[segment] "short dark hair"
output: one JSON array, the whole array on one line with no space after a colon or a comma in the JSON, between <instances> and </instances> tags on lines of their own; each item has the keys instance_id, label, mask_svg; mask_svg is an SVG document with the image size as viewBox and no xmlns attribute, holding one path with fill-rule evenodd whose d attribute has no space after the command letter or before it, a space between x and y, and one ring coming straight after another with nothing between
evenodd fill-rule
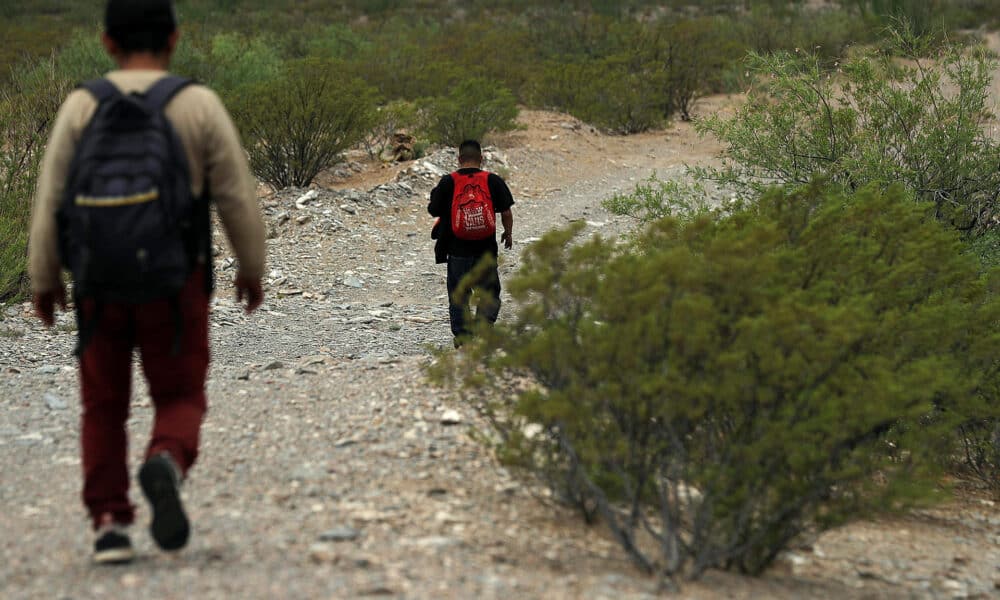
<instances>
[{"instance_id":1,"label":"short dark hair","mask_svg":"<svg viewBox=\"0 0 1000 600\"><path fill-rule=\"evenodd\" d=\"M469 139L462 142L459 146L459 162L477 161L478 162L482 160L482 149L480 144L478 141Z\"/></svg>"},{"instance_id":2,"label":"short dark hair","mask_svg":"<svg viewBox=\"0 0 1000 600\"><path fill-rule=\"evenodd\" d=\"M172 0L108 0L105 13L105 30L109 37L125 52L161 52L167 49L170 35L176 30L177 24L176 12Z\"/></svg>"},{"instance_id":3,"label":"short dark hair","mask_svg":"<svg viewBox=\"0 0 1000 600\"><path fill-rule=\"evenodd\" d=\"M159 53L167 50L169 37L173 31L161 31L109 31L108 34L122 51L126 53L145 52Z\"/></svg>"}]
</instances>

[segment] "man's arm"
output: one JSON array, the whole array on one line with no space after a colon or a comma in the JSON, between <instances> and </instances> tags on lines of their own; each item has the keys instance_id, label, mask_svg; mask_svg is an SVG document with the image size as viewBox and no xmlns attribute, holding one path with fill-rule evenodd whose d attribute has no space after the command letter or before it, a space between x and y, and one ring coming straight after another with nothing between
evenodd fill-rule
<instances>
[{"instance_id":1,"label":"man's arm","mask_svg":"<svg viewBox=\"0 0 1000 600\"><path fill-rule=\"evenodd\" d=\"M513 219L511 208L514 204L514 200L509 188L504 180L497 175L491 174L489 180L490 188L494 203L495 210L500 213L504 231L501 236L501 240L507 250L512 248L512 235Z\"/></svg>"},{"instance_id":2,"label":"man's arm","mask_svg":"<svg viewBox=\"0 0 1000 600\"><path fill-rule=\"evenodd\" d=\"M28 268L36 314L46 326L54 325L54 311L56 303L66 310L65 292L60 275L60 263L57 240L56 212L62 197L66 179L75 150L77 133L84 118L88 118L96 104L86 91L78 91L71 94L62 105L56 117L42 160L32 211L29 238Z\"/></svg>"},{"instance_id":3,"label":"man's arm","mask_svg":"<svg viewBox=\"0 0 1000 600\"><path fill-rule=\"evenodd\" d=\"M512 236L513 218L511 209L501 212L501 218L504 230L501 236L501 240L507 250L512 248Z\"/></svg>"},{"instance_id":4,"label":"man's arm","mask_svg":"<svg viewBox=\"0 0 1000 600\"><path fill-rule=\"evenodd\" d=\"M443 217L446 211L446 200L449 202L454 191L446 189L452 181L450 175L445 175L430 193L430 201L427 208L430 215L436 217Z\"/></svg>"},{"instance_id":5,"label":"man's arm","mask_svg":"<svg viewBox=\"0 0 1000 600\"><path fill-rule=\"evenodd\" d=\"M234 282L238 301L246 300L246 311L253 312L263 301L262 280L265 263L265 228L256 197L255 184L235 126L221 102L214 93L210 93L208 123L209 134L206 138L206 184L210 190L224 228L238 260L238 271Z\"/></svg>"}]
</instances>

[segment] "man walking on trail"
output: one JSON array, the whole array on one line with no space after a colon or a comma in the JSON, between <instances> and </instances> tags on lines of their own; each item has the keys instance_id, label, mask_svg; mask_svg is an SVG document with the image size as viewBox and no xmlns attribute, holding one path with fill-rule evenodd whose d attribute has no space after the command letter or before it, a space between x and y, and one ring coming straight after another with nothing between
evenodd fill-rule
<instances>
[{"instance_id":1,"label":"man walking on trail","mask_svg":"<svg viewBox=\"0 0 1000 600\"><path fill-rule=\"evenodd\" d=\"M187 543L190 529L178 488L198 455L199 431L207 407L204 389L209 361L208 311L212 282L209 200L213 200L240 264L234 285L249 314L263 301L264 227L255 196L255 186L234 125L218 97L208 89L165 73L179 37L173 0L109 0L106 9L103 44L120 68L70 94L59 110L42 163L30 230L29 265L36 313L47 326L53 325L55 304L66 305L60 271L63 266L72 272L80 338L78 349L82 404L83 499L96 533L93 558L98 563L129 562L134 554L126 528L134 519L134 506L129 502L126 427L129 409L133 349L138 348L155 411L150 442L137 477L152 509L151 535L162 549L178 550Z\"/></svg>"},{"instance_id":2,"label":"man walking on trail","mask_svg":"<svg viewBox=\"0 0 1000 600\"><path fill-rule=\"evenodd\" d=\"M500 176L481 170L483 158L480 144L474 140L466 140L458 146L459 170L443 177L431 193L427 212L439 219L434 235L438 241L435 250L438 262L447 262L447 283L451 329L455 339L455 346L459 347L472 332L466 320L471 292L474 288L480 295L477 304L476 319L492 324L498 319L501 288L497 267L498 245L496 239L496 213L500 214L503 227L501 238L506 249L512 248L513 215L511 211L514 201L507 185ZM463 283L463 279L474 271L479 280Z\"/></svg>"}]
</instances>

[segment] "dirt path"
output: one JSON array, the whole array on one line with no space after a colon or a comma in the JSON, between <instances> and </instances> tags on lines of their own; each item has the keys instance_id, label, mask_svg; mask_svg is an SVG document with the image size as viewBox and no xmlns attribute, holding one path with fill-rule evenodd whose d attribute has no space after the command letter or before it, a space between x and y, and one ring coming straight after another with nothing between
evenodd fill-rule
<instances>
[{"instance_id":1,"label":"dirt path","mask_svg":"<svg viewBox=\"0 0 1000 600\"><path fill-rule=\"evenodd\" d=\"M349 598L367 596L410 598L641 598L658 596L657 582L637 574L600 528L586 529L573 515L518 483L469 435L479 424L473 412L424 384L420 368L430 360L429 349L449 344L443 268L433 263L424 189L415 186L409 198L372 204L325 192L308 202L301 190L263 199L271 234L268 302L259 314L248 319L235 307L225 284L212 309L214 363L209 388L211 411L205 424L202 456L185 489L195 528L190 548L175 557L156 553L140 524L133 535L141 557L131 568L99 569L88 565L90 539L79 502L78 399L70 350L74 334L66 316L58 330L45 332L18 307L7 308L0 329L0 531L0 598ZM992 503L968 495L949 508L892 522L861 523L830 532L787 556L761 580L714 572L683 590L684 598L850 598L987 596L1000 584L1000 513ZM517 269L519 251L549 228L582 218L591 231L613 236L633 226L628 220L606 214L599 201L657 171L663 178L681 172L683 164L710 161L718 148L697 138L689 125L627 138L602 136L560 114L525 112L523 130L496 140L516 198L515 251L502 255L503 274ZM130 425L132 465L137 466L151 418L148 400L140 383ZM334 187L368 189L392 180L403 167L366 169ZM225 250L216 259L222 281L231 276ZM702 110L725 110L731 100L715 97ZM149 518L140 502L139 524Z\"/></svg>"}]
</instances>

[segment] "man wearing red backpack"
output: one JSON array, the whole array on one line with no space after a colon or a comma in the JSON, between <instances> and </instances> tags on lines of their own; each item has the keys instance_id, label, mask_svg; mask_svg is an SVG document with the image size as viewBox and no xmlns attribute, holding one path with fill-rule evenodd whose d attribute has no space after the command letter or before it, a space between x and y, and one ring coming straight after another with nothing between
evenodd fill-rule
<instances>
[{"instance_id":1,"label":"man wearing red backpack","mask_svg":"<svg viewBox=\"0 0 1000 600\"><path fill-rule=\"evenodd\" d=\"M514 201L507 185L500 176L481 170L483 158L480 144L474 140L466 140L458 146L459 169L441 179L431 193L428 212L439 219L434 234L438 240L436 248L438 262L448 262L447 283L451 329L458 348L473 331L466 322L471 291L476 290L480 295L477 305L476 319L494 324L499 315L501 286L497 269L498 245L496 239L496 214L500 214L504 229L501 238L506 249L512 248L513 215L511 211ZM478 277L476 281L462 282L474 270Z\"/></svg>"},{"instance_id":2,"label":"man wearing red backpack","mask_svg":"<svg viewBox=\"0 0 1000 600\"><path fill-rule=\"evenodd\" d=\"M166 73L179 36L172 0L108 0L102 42L120 69L69 94L58 112L41 167L30 232L29 265L36 313L47 326L53 325L55 304L67 306L60 269L72 272L79 329L83 498L95 531L93 560L100 564L132 561L133 551L126 528L134 519L134 506L129 502L126 427L129 410L133 350L138 348L154 408L152 434L138 478L153 512L150 530L156 543L165 550L178 550L187 543L190 530L178 487L197 457L201 423L206 410L205 384L209 360L208 312L212 270L208 201L213 201L240 264L234 285L249 314L261 304L265 248L263 223L256 200L254 183L233 122L213 91Z\"/></svg>"}]
</instances>

